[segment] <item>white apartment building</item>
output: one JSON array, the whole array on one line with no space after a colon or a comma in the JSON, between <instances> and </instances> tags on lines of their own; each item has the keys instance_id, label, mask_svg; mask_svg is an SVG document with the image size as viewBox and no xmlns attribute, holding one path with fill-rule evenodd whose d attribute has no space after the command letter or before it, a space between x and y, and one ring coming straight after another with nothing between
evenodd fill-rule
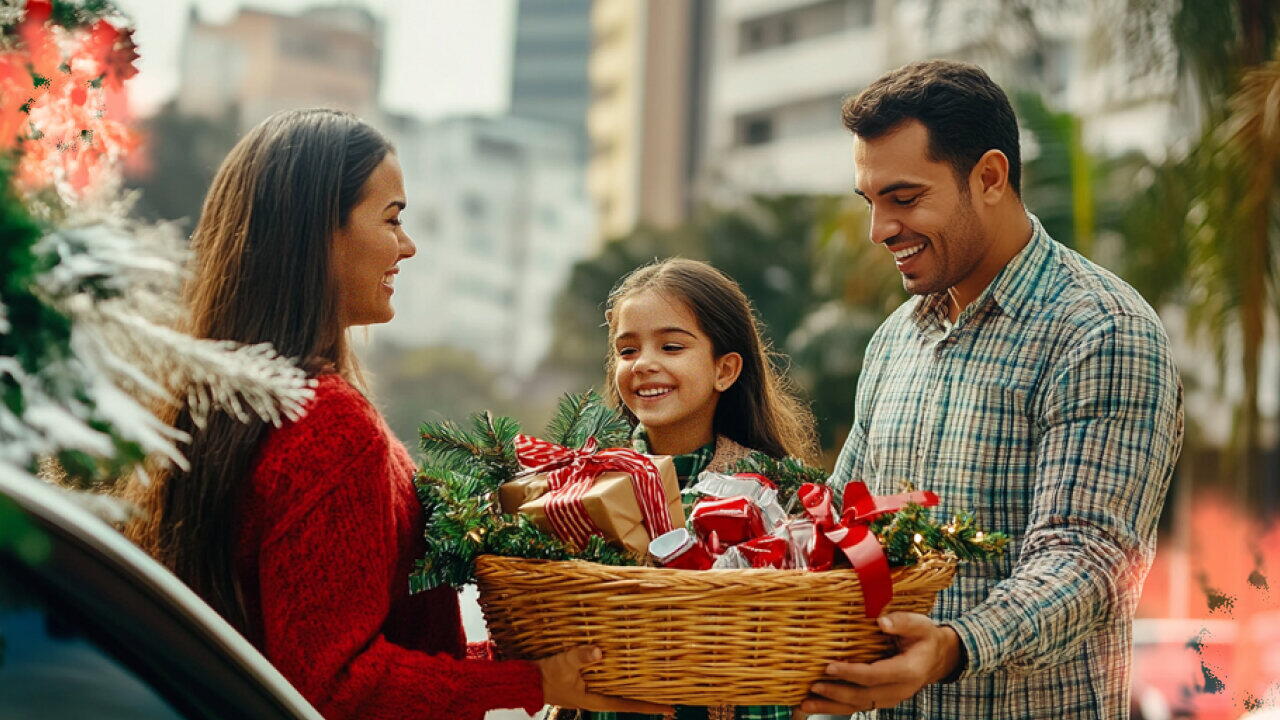
<instances>
[{"instance_id":1,"label":"white apartment building","mask_svg":"<svg viewBox=\"0 0 1280 720\"><path fill-rule=\"evenodd\" d=\"M883 28L887 13L877 11L878 0L718 0L712 27L704 159L699 178L699 194L710 200L741 193L844 193L852 187L852 167L848 135L839 121L842 98L868 84L886 69L893 42Z\"/></svg>"},{"instance_id":2,"label":"white apartment building","mask_svg":"<svg viewBox=\"0 0 1280 720\"><path fill-rule=\"evenodd\" d=\"M1000 15L1002 4L983 0L717 0L714 13L705 135L707 146L698 177L698 195L712 201L751 192L847 193L853 184L850 137L840 122L841 102L890 69L914 60L941 57L978 62L1007 90L1035 89L1057 108L1083 113L1087 146L1114 152L1138 147L1151 155L1162 152L1169 138L1184 131L1171 104L1172 86L1160 78L1133 83L1119 57L1099 66L1094 53L1104 17L1085 14L1040 15L1040 42L1029 46L1026 31Z\"/></svg>"},{"instance_id":3,"label":"white apartment building","mask_svg":"<svg viewBox=\"0 0 1280 720\"><path fill-rule=\"evenodd\" d=\"M552 341L552 308L574 262L588 253L594 228L579 157L580 141L573 127L510 117L456 117L430 122L401 118L386 124L404 172L408 205L403 217L406 230L418 247L417 257L402 264L396 283L396 317L391 323L370 330L374 338L406 346L450 345L470 350L487 366L517 379L533 370Z\"/></svg>"}]
</instances>

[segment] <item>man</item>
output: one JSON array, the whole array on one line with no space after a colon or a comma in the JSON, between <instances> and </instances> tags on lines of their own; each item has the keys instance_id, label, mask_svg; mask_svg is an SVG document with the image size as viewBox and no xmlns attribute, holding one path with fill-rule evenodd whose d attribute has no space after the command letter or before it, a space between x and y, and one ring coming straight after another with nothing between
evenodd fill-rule
<instances>
[{"instance_id":1,"label":"man","mask_svg":"<svg viewBox=\"0 0 1280 720\"><path fill-rule=\"evenodd\" d=\"M800 710L842 714L881 707L880 718L978 719L1029 718L1122 718L1128 715L1132 615L1154 552L1157 523L1182 439L1181 387L1158 316L1128 284L1050 238L1021 204L1018 129L1008 98L981 69L967 64L937 61L907 65L879 79L843 108L843 121L854 135L855 190L871 207L871 239L891 253L911 298L885 321L869 344L857 393L855 422L831 477L835 486L861 478L878 494L897 492L904 480L941 495L940 517L972 509L982 527L1010 534L1007 552L994 561L961 563L952 585L939 594L932 616L891 612L880 620L883 631L897 636L901 654L873 664L833 663Z\"/></svg>"}]
</instances>

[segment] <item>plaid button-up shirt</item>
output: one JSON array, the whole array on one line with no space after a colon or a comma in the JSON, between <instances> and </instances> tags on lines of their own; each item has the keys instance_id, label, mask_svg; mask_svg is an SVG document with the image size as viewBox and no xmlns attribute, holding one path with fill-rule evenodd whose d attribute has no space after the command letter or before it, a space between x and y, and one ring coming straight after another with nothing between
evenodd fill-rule
<instances>
[{"instance_id":1,"label":"plaid button-up shirt","mask_svg":"<svg viewBox=\"0 0 1280 720\"><path fill-rule=\"evenodd\" d=\"M1155 549L1157 523L1182 440L1182 390L1158 316L1129 285L1049 237L1034 217L1032 240L952 324L947 321L947 293L912 298L890 316L871 339L857 392L855 421L831 479L838 488L852 478L864 479L875 493L897 492L903 480L941 495L940 517L972 509L982 527L1009 533L1007 554L993 561L961 563L953 584L939 594L932 617L956 630L968 655L967 666L957 683L933 685L878 717L979 720L1128 717L1132 615Z\"/></svg>"}]
</instances>

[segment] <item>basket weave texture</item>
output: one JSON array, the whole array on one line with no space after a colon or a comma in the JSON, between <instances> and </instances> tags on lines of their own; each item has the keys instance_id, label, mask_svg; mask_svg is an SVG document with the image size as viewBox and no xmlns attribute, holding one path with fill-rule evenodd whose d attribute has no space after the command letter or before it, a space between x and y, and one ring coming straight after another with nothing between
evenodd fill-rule
<instances>
[{"instance_id":1,"label":"basket weave texture","mask_svg":"<svg viewBox=\"0 0 1280 720\"><path fill-rule=\"evenodd\" d=\"M851 569L816 572L765 569L697 571L642 567L615 567L580 561L560 562L485 555L477 559L476 572L481 604L491 636L505 657L539 659L579 645L592 644L603 650L603 660L584 669L584 681L592 692L662 703L689 705L797 705L831 661L869 662L894 654L894 642L865 616L859 579ZM949 585L956 567L953 556L928 555L915 566L893 569L894 598L884 611L930 612L937 592Z\"/></svg>"}]
</instances>

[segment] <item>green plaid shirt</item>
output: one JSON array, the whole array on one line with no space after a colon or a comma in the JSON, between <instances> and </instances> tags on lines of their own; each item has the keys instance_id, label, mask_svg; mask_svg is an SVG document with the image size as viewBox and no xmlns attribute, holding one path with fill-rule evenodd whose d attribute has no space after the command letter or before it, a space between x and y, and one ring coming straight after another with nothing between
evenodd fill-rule
<instances>
[{"instance_id":1,"label":"green plaid shirt","mask_svg":"<svg viewBox=\"0 0 1280 720\"><path fill-rule=\"evenodd\" d=\"M690 484L710 463L713 458L716 444L714 440L690 454L671 456L682 487ZM793 708L786 706L738 706L734 708L734 720L790 720ZM589 720L661 720L662 716L635 713L585 712L581 716ZM675 720L707 720L709 710L705 707L677 706ZM638 426L633 436L633 449L639 452L650 453L649 445L642 426Z\"/></svg>"},{"instance_id":2,"label":"green plaid shirt","mask_svg":"<svg viewBox=\"0 0 1280 720\"><path fill-rule=\"evenodd\" d=\"M947 322L947 294L912 298L889 317L871 340L857 391L855 421L831 480L838 487L852 478L864 479L876 493L895 492L904 479L941 495L940 515L973 509L982 526L1010 534L1009 552L995 561L961 564L953 584L939 595L932 616L957 630L969 660L957 683L930 686L880 719L1127 718L1133 613L1155 550L1157 522L1182 442L1182 389L1159 318L1129 285L1049 237L1035 217L1033 239L952 324Z\"/></svg>"}]
</instances>

